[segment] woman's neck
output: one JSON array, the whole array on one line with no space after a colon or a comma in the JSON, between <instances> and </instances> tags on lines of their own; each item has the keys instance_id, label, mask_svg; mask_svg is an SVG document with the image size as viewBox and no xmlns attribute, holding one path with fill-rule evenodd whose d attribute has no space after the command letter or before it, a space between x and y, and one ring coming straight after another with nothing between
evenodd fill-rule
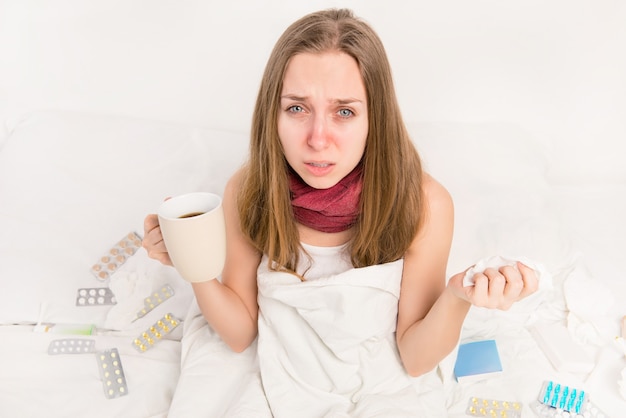
<instances>
[{"instance_id":1,"label":"woman's neck","mask_svg":"<svg viewBox=\"0 0 626 418\"><path fill-rule=\"evenodd\" d=\"M333 247L342 245L349 241L353 233L354 227L348 229L340 232L331 233L321 232L301 224L297 223L300 241L309 245L321 247Z\"/></svg>"}]
</instances>

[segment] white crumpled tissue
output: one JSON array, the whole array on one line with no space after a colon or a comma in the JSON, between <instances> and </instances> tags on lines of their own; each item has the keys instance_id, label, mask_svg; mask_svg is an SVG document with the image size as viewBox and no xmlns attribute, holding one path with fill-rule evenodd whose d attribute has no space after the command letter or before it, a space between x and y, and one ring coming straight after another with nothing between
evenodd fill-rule
<instances>
[{"instance_id":1,"label":"white crumpled tissue","mask_svg":"<svg viewBox=\"0 0 626 418\"><path fill-rule=\"evenodd\" d=\"M585 266L579 264L572 270L563 284L563 292L568 311L567 318L567 327L579 344L593 344L599 346L605 345L614 335L613 325L608 314L615 302L615 298L610 289L600 281L594 279Z\"/></svg>"},{"instance_id":2,"label":"white crumpled tissue","mask_svg":"<svg viewBox=\"0 0 626 418\"><path fill-rule=\"evenodd\" d=\"M549 275L543 266L530 260L525 257L515 257L491 256L482 259L469 269L466 272L463 279L463 286L474 286L474 276L475 274L484 272L487 268L493 268L497 269L507 265L512 266L517 269L517 263L518 261L535 270L539 283L539 288L541 288L549 285L552 280L546 280Z\"/></svg>"}]
</instances>

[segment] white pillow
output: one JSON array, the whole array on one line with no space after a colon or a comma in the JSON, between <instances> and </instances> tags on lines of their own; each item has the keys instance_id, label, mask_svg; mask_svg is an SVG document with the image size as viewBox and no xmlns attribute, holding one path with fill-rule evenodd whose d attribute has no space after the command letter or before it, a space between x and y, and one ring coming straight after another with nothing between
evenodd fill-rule
<instances>
[{"instance_id":1,"label":"white pillow","mask_svg":"<svg viewBox=\"0 0 626 418\"><path fill-rule=\"evenodd\" d=\"M76 307L77 289L107 286L91 274L90 267L128 232L143 234L143 218L153 212L165 197L197 190L211 191L221 195L226 181L242 162L248 147L248 136L242 133L200 129L152 121L121 117L63 112L39 112L28 115L12 130L0 152L0 276L3 282L0 297L0 324L41 322L94 324L104 328L111 307ZM141 248L118 272L129 277L147 279L153 290L168 282L175 287L176 296L164 303L162 309L184 317L192 296L190 286L179 277L174 270L148 258ZM117 328L125 328L118 318L115 322Z\"/></svg>"},{"instance_id":2,"label":"white pillow","mask_svg":"<svg viewBox=\"0 0 626 418\"><path fill-rule=\"evenodd\" d=\"M512 257L523 256L540 263L549 269L562 265L568 259L571 248L571 239L563 226L553 196L552 187L545 178L551 162L546 148L526 132L514 125L502 123L471 124L467 123L434 123L409 127L423 161L425 169L446 187L452 195L455 207L455 230L449 265L449 276L458 273L484 257L498 255Z\"/></svg>"}]
</instances>

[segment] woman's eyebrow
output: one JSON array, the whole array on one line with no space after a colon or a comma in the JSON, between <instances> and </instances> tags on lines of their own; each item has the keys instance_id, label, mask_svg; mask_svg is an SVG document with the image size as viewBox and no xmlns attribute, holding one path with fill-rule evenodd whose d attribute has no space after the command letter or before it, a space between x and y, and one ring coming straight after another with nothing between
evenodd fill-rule
<instances>
[{"instance_id":1,"label":"woman's eyebrow","mask_svg":"<svg viewBox=\"0 0 626 418\"><path fill-rule=\"evenodd\" d=\"M289 94L285 95L280 96L281 100L285 99L295 101L306 101L307 97Z\"/></svg>"},{"instance_id":2,"label":"woman's eyebrow","mask_svg":"<svg viewBox=\"0 0 626 418\"><path fill-rule=\"evenodd\" d=\"M342 98L332 99L328 102L340 105L346 105L356 103L362 103L364 101L356 98L350 97L348 98ZM302 102L307 101L308 97L295 95L290 94L280 96L281 100L285 99L295 101Z\"/></svg>"},{"instance_id":3,"label":"woman's eyebrow","mask_svg":"<svg viewBox=\"0 0 626 418\"><path fill-rule=\"evenodd\" d=\"M363 103L363 101L359 99L355 98L346 98L344 99L335 99L331 100L331 102L339 105L345 105L357 103Z\"/></svg>"}]
</instances>

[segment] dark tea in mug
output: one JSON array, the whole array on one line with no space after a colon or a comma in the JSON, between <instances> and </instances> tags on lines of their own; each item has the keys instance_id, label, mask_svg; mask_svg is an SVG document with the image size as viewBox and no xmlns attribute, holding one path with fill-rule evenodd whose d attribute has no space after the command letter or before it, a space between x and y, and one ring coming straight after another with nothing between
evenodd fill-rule
<instances>
[{"instance_id":1,"label":"dark tea in mug","mask_svg":"<svg viewBox=\"0 0 626 418\"><path fill-rule=\"evenodd\" d=\"M206 212L192 212L190 213L189 213L179 216L180 219L184 218L188 218L198 216L203 214Z\"/></svg>"}]
</instances>

